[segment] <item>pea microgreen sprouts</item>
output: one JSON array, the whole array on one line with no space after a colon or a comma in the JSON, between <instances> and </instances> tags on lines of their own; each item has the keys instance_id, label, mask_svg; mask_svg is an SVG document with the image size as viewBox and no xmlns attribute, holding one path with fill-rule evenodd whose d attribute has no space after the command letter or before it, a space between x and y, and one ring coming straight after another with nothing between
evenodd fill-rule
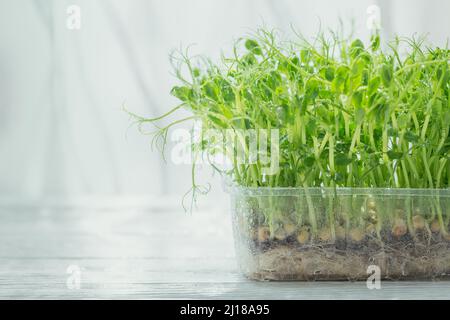
<instances>
[{"instance_id":1,"label":"pea microgreen sprouts","mask_svg":"<svg viewBox=\"0 0 450 320\"><path fill-rule=\"evenodd\" d=\"M276 174L266 177L261 174L263 163L235 164L232 169L220 172L242 187L420 188L431 189L450 188L450 129L450 50L446 48L433 48L424 46L424 39L397 38L383 50L378 32L373 34L367 46L359 39L348 39L333 33L322 33L311 43L297 32L293 41L281 41L276 32L260 29L250 36L236 40L231 56L223 56L218 65L203 57L189 57L188 51L172 55L175 74L181 83L172 89L171 94L180 100L181 104L162 116L151 119L131 114L138 123L156 123L185 107L192 115L159 129L157 137L164 146L168 130L175 124L194 119L201 122L203 130L213 129L226 130L279 129L279 169ZM201 140L191 147L198 152L215 152L217 143ZM443 229L442 216L438 216ZM199 187L194 182L193 191ZM310 212L312 224L314 212Z\"/></svg>"}]
</instances>

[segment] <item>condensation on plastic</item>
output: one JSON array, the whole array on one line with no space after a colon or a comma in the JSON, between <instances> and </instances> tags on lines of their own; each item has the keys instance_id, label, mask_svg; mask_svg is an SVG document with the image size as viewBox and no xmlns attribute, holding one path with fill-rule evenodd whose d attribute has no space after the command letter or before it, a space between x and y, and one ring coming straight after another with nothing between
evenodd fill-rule
<instances>
[{"instance_id":1,"label":"condensation on plastic","mask_svg":"<svg viewBox=\"0 0 450 320\"><path fill-rule=\"evenodd\" d=\"M366 280L369 276L379 272L380 279L410 280L446 278L450 278L450 189L435 190L431 189L329 188L244 188L226 184L225 189L230 193L236 254L241 271L249 278L257 280Z\"/></svg>"}]
</instances>

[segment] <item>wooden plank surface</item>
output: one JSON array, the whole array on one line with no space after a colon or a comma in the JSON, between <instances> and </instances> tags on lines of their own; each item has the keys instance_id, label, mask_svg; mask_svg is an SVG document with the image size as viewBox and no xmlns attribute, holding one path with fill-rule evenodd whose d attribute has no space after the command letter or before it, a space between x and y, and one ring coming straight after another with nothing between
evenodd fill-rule
<instances>
[{"instance_id":1,"label":"wooden plank surface","mask_svg":"<svg viewBox=\"0 0 450 320\"><path fill-rule=\"evenodd\" d=\"M450 282L443 281L429 282L382 282L381 290L369 290L364 282L264 282L253 282L242 277L236 267L229 215L226 208L220 210L204 209L191 215L186 215L175 206L173 210L160 207L109 208L68 206L47 208L34 207L0 206L0 299L96 299L273 299L331 299L335 298L350 299L405 299L409 298L450 299ZM73 274L67 273L70 267L79 269L80 289L75 288L71 281Z\"/></svg>"}]
</instances>

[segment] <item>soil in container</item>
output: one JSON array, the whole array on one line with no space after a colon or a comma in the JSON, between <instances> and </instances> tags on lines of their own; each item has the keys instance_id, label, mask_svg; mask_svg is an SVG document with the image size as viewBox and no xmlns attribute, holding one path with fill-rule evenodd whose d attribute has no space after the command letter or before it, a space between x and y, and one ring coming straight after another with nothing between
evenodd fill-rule
<instances>
[{"instance_id":1,"label":"soil in container","mask_svg":"<svg viewBox=\"0 0 450 320\"><path fill-rule=\"evenodd\" d=\"M441 279L450 278L450 247L449 220L442 208L435 205L448 202L426 199L396 198L378 199L356 196L341 200L339 205L328 206L329 201L325 198L314 197L314 206L308 209L314 211L316 221L312 222L312 217L307 208L297 205L303 203L303 198L274 197L267 204L268 198L246 198L236 201L235 231L237 251L242 270L247 277L258 280L366 280L368 266L375 265L380 268L382 279L401 280Z\"/></svg>"}]
</instances>

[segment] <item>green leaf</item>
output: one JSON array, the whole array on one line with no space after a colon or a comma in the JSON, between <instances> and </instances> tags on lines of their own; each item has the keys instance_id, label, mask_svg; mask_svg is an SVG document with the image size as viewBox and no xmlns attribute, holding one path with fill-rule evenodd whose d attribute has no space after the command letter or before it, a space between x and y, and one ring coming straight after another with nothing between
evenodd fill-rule
<instances>
[{"instance_id":1,"label":"green leaf","mask_svg":"<svg viewBox=\"0 0 450 320\"><path fill-rule=\"evenodd\" d=\"M275 89L282 84L282 80L281 76L278 72L272 71L269 76L268 78L268 82L269 86L273 89Z\"/></svg>"},{"instance_id":2,"label":"green leaf","mask_svg":"<svg viewBox=\"0 0 450 320\"><path fill-rule=\"evenodd\" d=\"M402 114L398 116L397 123L398 123L398 127L403 128L409 127L410 117L406 114Z\"/></svg>"},{"instance_id":3,"label":"green leaf","mask_svg":"<svg viewBox=\"0 0 450 320\"><path fill-rule=\"evenodd\" d=\"M347 155L343 153L338 153L340 154L335 155L335 164L338 166L346 166L352 163L352 159L347 156Z\"/></svg>"},{"instance_id":4,"label":"green leaf","mask_svg":"<svg viewBox=\"0 0 450 320\"><path fill-rule=\"evenodd\" d=\"M371 37L371 50L373 51L377 51L379 49L380 45L380 38L379 34L376 34Z\"/></svg>"},{"instance_id":5,"label":"green leaf","mask_svg":"<svg viewBox=\"0 0 450 320\"><path fill-rule=\"evenodd\" d=\"M324 69L325 80L326 78L329 81L333 81L334 77L334 68L332 67L328 67Z\"/></svg>"},{"instance_id":6,"label":"green leaf","mask_svg":"<svg viewBox=\"0 0 450 320\"><path fill-rule=\"evenodd\" d=\"M361 91L355 91L352 96L352 101L356 108L357 106L357 108L361 107L362 101L363 99L363 95Z\"/></svg>"},{"instance_id":7,"label":"green leaf","mask_svg":"<svg viewBox=\"0 0 450 320\"><path fill-rule=\"evenodd\" d=\"M222 120L217 117L213 115L209 115L210 120L215 124L222 128L226 128L227 127L227 123L226 125Z\"/></svg>"},{"instance_id":8,"label":"green leaf","mask_svg":"<svg viewBox=\"0 0 450 320\"><path fill-rule=\"evenodd\" d=\"M361 83L363 86L367 86L368 85L369 77L369 71L365 69L365 70L362 71L361 78Z\"/></svg>"},{"instance_id":9,"label":"green leaf","mask_svg":"<svg viewBox=\"0 0 450 320\"><path fill-rule=\"evenodd\" d=\"M438 116L442 114L443 113L442 111L443 105L442 107L442 102L439 100L435 100L432 106L432 112Z\"/></svg>"},{"instance_id":10,"label":"green leaf","mask_svg":"<svg viewBox=\"0 0 450 320\"><path fill-rule=\"evenodd\" d=\"M253 53L253 54L262 56L262 52L258 43L258 42L252 39L248 39L247 41L246 39L245 45L246 49Z\"/></svg>"},{"instance_id":11,"label":"green leaf","mask_svg":"<svg viewBox=\"0 0 450 320\"><path fill-rule=\"evenodd\" d=\"M437 69L436 74L436 78L438 81L442 81L443 86L444 85L443 89L447 85L450 80L450 73L448 69L448 65L446 64L444 65L442 65Z\"/></svg>"},{"instance_id":12,"label":"green leaf","mask_svg":"<svg viewBox=\"0 0 450 320\"><path fill-rule=\"evenodd\" d=\"M346 79L348 77L349 71L349 67L347 66L339 66L336 71L336 78L342 79Z\"/></svg>"},{"instance_id":13,"label":"green leaf","mask_svg":"<svg viewBox=\"0 0 450 320\"><path fill-rule=\"evenodd\" d=\"M176 86L172 88L171 93L174 96L184 102L186 102L192 98L193 94L193 92L191 88L185 86L179 87L181 86Z\"/></svg>"},{"instance_id":14,"label":"green leaf","mask_svg":"<svg viewBox=\"0 0 450 320\"><path fill-rule=\"evenodd\" d=\"M403 136L406 141L409 142L417 142L419 140L419 136L414 133L410 131L406 131L408 132L405 132L404 136Z\"/></svg>"},{"instance_id":15,"label":"green leaf","mask_svg":"<svg viewBox=\"0 0 450 320\"><path fill-rule=\"evenodd\" d=\"M299 73L298 75L298 70L300 67L300 59L296 56L294 56L294 57L290 59L290 63L286 62L286 66L287 70L288 71L290 76L293 77L293 76L300 77Z\"/></svg>"},{"instance_id":16,"label":"green leaf","mask_svg":"<svg viewBox=\"0 0 450 320\"><path fill-rule=\"evenodd\" d=\"M391 150L387 152L387 154L390 160L397 160L402 158L403 157L403 153L401 152L396 152Z\"/></svg>"},{"instance_id":17,"label":"green leaf","mask_svg":"<svg viewBox=\"0 0 450 320\"><path fill-rule=\"evenodd\" d=\"M194 68L192 72L194 77L199 77L200 75L200 70L198 68Z\"/></svg>"},{"instance_id":18,"label":"green leaf","mask_svg":"<svg viewBox=\"0 0 450 320\"><path fill-rule=\"evenodd\" d=\"M334 181L339 184L342 183L346 182L345 181L344 176L338 172L335 173Z\"/></svg>"},{"instance_id":19,"label":"green leaf","mask_svg":"<svg viewBox=\"0 0 450 320\"><path fill-rule=\"evenodd\" d=\"M310 101L314 100L317 96L319 92L319 83L318 81L314 79L311 79L307 82L306 87L306 91L307 99Z\"/></svg>"},{"instance_id":20,"label":"green leaf","mask_svg":"<svg viewBox=\"0 0 450 320\"><path fill-rule=\"evenodd\" d=\"M214 100L217 100L217 95L215 90L216 88L212 84L208 83L206 83L203 88L203 90L206 96Z\"/></svg>"},{"instance_id":21,"label":"green leaf","mask_svg":"<svg viewBox=\"0 0 450 320\"><path fill-rule=\"evenodd\" d=\"M381 78L378 76L375 77L369 81L367 92L368 96L370 96L374 93L376 92L379 87L381 83Z\"/></svg>"},{"instance_id":22,"label":"green leaf","mask_svg":"<svg viewBox=\"0 0 450 320\"><path fill-rule=\"evenodd\" d=\"M383 84L386 88L390 87L392 80L393 75L391 67L386 64L383 64L381 68L380 74Z\"/></svg>"},{"instance_id":23,"label":"green leaf","mask_svg":"<svg viewBox=\"0 0 450 320\"><path fill-rule=\"evenodd\" d=\"M357 39L353 41L350 47L350 56L354 59L362 52L364 51L364 46L363 42L359 39Z\"/></svg>"},{"instance_id":24,"label":"green leaf","mask_svg":"<svg viewBox=\"0 0 450 320\"><path fill-rule=\"evenodd\" d=\"M315 107L316 112L323 122L327 124L332 124L333 122L333 114L329 112L328 107L322 104L320 104Z\"/></svg>"},{"instance_id":25,"label":"green leaf","mask_svg":"<svg viewBox=\"0 0 450 320\"><path fill-rule=\"evenodd\" d=\"M441 120L444 125L449 125L450 123L450 107L449 109L445 111L444 115ZM449 107L450 105L450 98L449 100Z\"/></svg>"},{"instance_id":26,"label":"green leaf","mask_svg":"<svg viewBox=\"0 0 450 320\"><path fill-rule=\"evenodd\" d=\"M242 59L242 63L245 65L253 65L257 63L257 61L253 53L247 53Z\"/></svg>"},{"instance_id":27,"label":"green leaf","mask_svg":"<svg viewBox=\"0 0 450 320\"><path fill-rule=\"evenodd\" d=\"M313 166L315 162L315 158L310 156L310 157L305 158L303 162L303 164L307 167L311 167Z\"/></svg>"},{"instance_id":28,"label":"green leaf","mask_svg":"<svg viewBox=\"0 0 450 320\"><path fill-rule=\"evenodd\" d=\"M366 64L364 60L358 58L358 59L353 62L351 71L352 73L352 78L358 77L361 76Z\"/></svg>"},{"instance_id":29,"label":"green leaf","mask_svg":"<svg viewBox=\"0 0 450 320\"><path fill-rule=\"evenodd\" d=\"M362 41L360 39L356 39L352 42L351 47L353 49L357 48L361 49L364 49L364 45Z\"/></svg>"},{"instance_id":30,"label":"green leaf","mask_svg":"<svg viewBox=\"0 0 450 320\"><path fill-rule=\"evenodd\" d=\"M391 127L387 130L387 135L390 137L397 137L398 135L398 130L395 129Z\"/></svg>"},{"instance_id":31,"label":"green leaf","mask_svg":"<svg viewBox=\"0 0 450 320\"><path fill-rule=\"evenodd\" d=\"M313 133L314 133L317 127L317 124L315 120L313 119L309 119L306 126L308 132Z\"/></svg>"},{"instance_id":32,"label":"green leaf","mask_svg":"<svg viewBox=\"0 0 450 320\"><path fill-rule=\"evenodd\" d=\"M333 90L338 92L342 92L346 81L349 75L349 68L346 66L341 66L339 67L338 67L335 73L335 76L332 82L332 88Z\"/></svg>"},{"instance_id":33,"label":"green leaf","mask_svg":"<svg viewBox=\"0 0 450 320\"><path fill-rule=\"evenodd\" d=\"M355 120L357 124L359 124L363 122L365 116L365 112L364 109L360 108L357 108L355 111Z\"/></svg>"}]
</instances>

